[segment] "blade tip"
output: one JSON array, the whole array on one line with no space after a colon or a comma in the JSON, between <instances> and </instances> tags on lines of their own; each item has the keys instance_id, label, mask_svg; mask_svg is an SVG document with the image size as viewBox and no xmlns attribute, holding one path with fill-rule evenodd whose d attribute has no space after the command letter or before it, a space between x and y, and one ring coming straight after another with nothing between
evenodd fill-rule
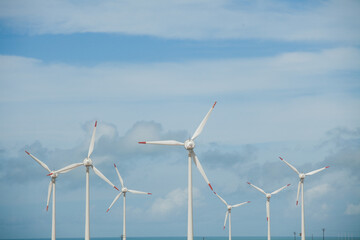
<instances>
[{"instance_id":1,"label":"blade tip","mask_svg":"<svg viewBox=\"0 0 360 240\"><path fill-rule=\"evenodd\" d=\"M109 212L110 208L109 210L108 208L106 212Z\"/></svg>"},{"instance_id":2,"label":"blade tip","mask_svg":"<svg viewBox=\"0 0 360 240\"><path fill-rule=\"evenodd\" d=\"M296 201L296 205L298 205L298 201Z\"/></svg>"},{"instance_id":3,"label":"blade tip","mask_svg":"<svg viewBox=\"0 0 360 240\"><path fill-rule=\"evenodd\" d=\"M116 169L116 164L114 162L114 166Z\"/></svg>"},{"instance_id":4,"label":"blade tip","mask_svg":"<svg viewBox=\"0 0 360 240\"><path fill-rule=\"evenodd\" d=\"M46 211L48 211L48 205L46 208Z\"/></svg>"},{"instance_id":5,"label":"blade tip","mask_svg":"<svg viewBox=\"0 0 360 240\"><path fill-rule=\"evenodd\" d=\"M223 230L225 230L225 226L224 225Z\"/></svg>"},{"instance_id":6,"label":"blade tip","mask_svg":"<svg viewBox=\"0 0 360 240\"><path fill-rule=\"evenodd\" d=\"M214 108L217 102L216 100L215 103L214 103L212 108Z\"/></svg>"},{"instance_id":7,"label":"blade tip","mask_svg":"<svg viewBox=\"0 0 360 240\"><path fill-rule=\"evenodd\" d=\"M95 127L97 127L97 121L95 121Z\"/></svg>"},{"instance_id":8,"label":"blade tip","mask_svg":"<svg viewBox=\"0 0 360 240\"><path fill-rule=\"evenodd\" d=\"M138 144L146 144L146 142L138 142Z\"/></svg>"},{"instance_id":9,"label":"blade tip","mask_svg":"<svg viewBox=\"0 0 360 240\"><path fill-rule=\"evenodd\" d=\"M50 173L48 174L46 175L49 176L50 176L54 173Z\"/></svg>"},{"instance_id":10,"label":"blade tip","mask_svg":"<svg viewBox=\"0 0 360 240\"><path fill-rule=\"evenodd\" d=\"M252 183L248 182L246 183L250 185Z\"/></svg>"},{"instance_id":11,"label":"blade tip","mask_svg":"<svg viewBox=\"0 0 360 240\"><path fill-rule=\"evenodd\" d=\"M283 162L283 158L279 156L279 157Z\"/></svg>"},{"instance_id":12,"label":"blade tip","mask_svg":"<svg viewBox=\"0 0 360 240\"><path fill-rule=\"evenodd\" d=\"M152 195L152 193L147 193L148 195Z\"/></svg>"},{"instance_id":13,"label":"blade tip","mask_svg":"<svg viewBox=\"0 0 360 240\"><path fill-rule=\"evenodd\" d=\"M211 190L213 191L213 188L210 183L208 184Z\"/></svg>"},{"instance_id":14,"label":"blade tip","mask_svg":"<svg viewBox=\"0 0 360 240\"><path fill-rule=\"evenodd\" d=\"M327 166L324 168L329 168L331 166Z\"/></svg>"},{"instance_id":15,"label":"blade tip","mask_svg":"<svg viewBox=\"0 0 360 240\"><path fill-rule=\"evenodd\" d=\"M119 190L115 185L114 187L118 192Z\"/></svg>"},{"instance_id":16,"label":"blade tip","mask_svg":"<svg viewBox=\"0 0 360 240\"><path fill-rule=\"evenodd\" d=\"M29 152L25 150L25 152L29 155L31 154Z\"/></svg>"},{"instance_id":17,"label":"blade tip","mask_svg":"<svg viewBox=\"0 0 360 240\"><path fill-rule=\"evenodd\" d=\"M267 216L267 220L268 222L268 218Z\"/></svg>"},{"instance_id":18,"label":"blade tip","mask_svg":"<svg viewBox=\"0 0 360 240\"><path fill-rule=\"evenodd\" d=\"M246 202L249 203L251 203L251 201Z\"/></svg>"},{"instance_id":19,"label":"blade tip","mask_svg":"<svg viewBox=\"0 0 360 240\"><path fill-rule=\"evenodd\" d=\"M287 184L287 186L290 186L292 184Z\"/></svg>"}]
</instances>

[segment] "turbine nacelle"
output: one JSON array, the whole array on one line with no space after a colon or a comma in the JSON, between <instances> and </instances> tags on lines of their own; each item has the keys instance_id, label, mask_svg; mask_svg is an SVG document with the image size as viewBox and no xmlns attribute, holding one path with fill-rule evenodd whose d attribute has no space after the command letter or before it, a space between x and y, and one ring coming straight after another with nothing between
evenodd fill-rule
<instances>
[{"instance_id":1,"label":"turbine nacelle","mask_svg":"<svg viewBox=\"0 0 360 240\"><path fill-rule=\"evenodd\" d=\"M231 211L232 207L231 205L228 205L227 208L229 212Z\"/></svg>"},{"instance_id":2,"label":"turbine nacelle","mask_svg":"<svg viewBox=\"0 0 360 240\"><path fill-rule=\"evenodd\" d=\"M193 150L195 146L195 142L193 140L189 139L190 140L186 140L184 144L184 148L187 150Z\"/></svg>"},{"instance_id":3,"label":"turbine nacelle","mask_svg":"<svg viewBox=\"0 0 360 240\"><path fill-rule=\"evenodd\" d=\"M304 173L300 173L299 176L300 180L304 180L304 179L306 175Z\"/></svg>"},{"instance_id":4,"label":"turbine nacelle","mask_svg":"<svg viewBox=\"0 0 360 240\"><path fill-rule=\"evenodd\" d=\"M124 188L123 186L122 191L124 193L128 192L128 190L125 186Z\"/></svg>"},{"instance_id":5,"label":"turbine nacelle","mask_svg":"<svg viewBox=\"0 0 360 240\"><path fill-rule=\"evenodd\" d=\"M91 158L86 158L83 160L83 164L86 166L92 166L93 164Z\"/></svg>"},{"instance_id":6,"label":"turbine nacelle","mask_svg":"<svg viewBox=\"0 0 360 240\"><path fill-rule=\"evenodd\" d=\"M270 200L271 196L270 192L269 194L268 192L266 195L266 198Z\"/></svg>"}]
</instances>

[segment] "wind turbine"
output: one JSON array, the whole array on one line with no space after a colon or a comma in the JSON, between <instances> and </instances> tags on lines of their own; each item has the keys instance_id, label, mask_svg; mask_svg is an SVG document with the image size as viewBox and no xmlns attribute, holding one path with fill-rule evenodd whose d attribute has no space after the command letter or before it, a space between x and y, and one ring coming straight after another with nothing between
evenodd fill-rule
<instances>
[{"instance_id":1,"label":"wind turbine","mask_svg":"<svg viewBox=\"0 0 360 240\"><path fill-rule=\"evenodd\" d=\"M119 191L119 189L109 180L94 166L91 158L90 157L94 149L95 135L97 125L97 121L96 120L95 125L93 131L88 153L87 157L84 159L82 163L76 163L64 168L57 171L54 173L61 173L66 172L70 170L79 166L84 165L86 168L86 203L85 224L85 240L89 240L90 238L90 215L89 198L90 200L89 193L89 171L90 167L92 168L96 175L97 175L111 186L117 190Z\"/></svg>"},{"instance_id":2,"label":"wind turbine","mask_svg":"<svg viewBox=\"0 0 360 240\"><path fill-rule=\"evenodd\" d=\"M227 211L225 216L224 227L223 227L225 231L225 227L227 220L228 217L229 219L229 240L231 240L231 212L232 208L235 208L243 205L247 203L250 203L250 201L249 201L234 205L230 205L222 198L215 192L214 193L227 207Z\"/></svg>"},{"instance_id":3,"label":"wind turbine","mask_svg":"<svg viewBox=\"0 0 360 240\"><path fill-rule=\"evenodd\" d=\"M49 203L51 195L51 191L53 195L52 198L52 229L51 240L55 240L56 238L56 226L55 228L56 220L56 207L55 209L56 201L55 187L56 181L57 176L58 178L58 173L54 173L57 171L51 171L47 165L31 154L27 151L24 151L31 157L40 165L46 170L50 173L46 176L51 176L51 178L48 189L47 204L46 211L48 211ZM74 164L72 164L68 166L65 168L69 168L69 170L61 172L63 173L67 172L71 170Z\"/></svg>"},{"instance_id":4,"label":"wind turbine","mask_svg":"<svg viewBox=\"0 0 360 240\"><path fill-rule=\"evenodd\" d=\"M120 197L123 193L124 200L123 201L123 232L122 239L125 240L126 240L126 194L127 192L137 194L142 194L151 195L151 193L143 192L140 191L127 189L124 185L123 179L122 178L115 164L114 165L122 187L121 191L115 198L107 210L107 213L114 204Z\"/></svg>"},{"instance_id":5,"label":"wind turbine","mask_svg":"<svg viewBox=\"0 0 360 240\"><path fill-rule=\"evenodd\" d=\"M276 190L271 193L267 193L262 189L254 185L249 182L246 182L250 185L265 195L267 199L266 204L266 211L268 226L268 240L270 240L271 239L270 234L270 200L271 196L276 194L278 193L287 187L291 185L289 184L288 184L282 187L277 190Z\"/></svg>"},{"instance_id":6,"label":"wind turbine","mask_svg":"<svg viewBox=\"0 0 360 240\"><path fill-rule=\"evenodd\" d=\"M184 142L179 142L174 140L156 141L151 141L139 142L139 144L146 144L169 145L174 145L183 146L188 152L188 221L187 240L193 240L193 220L192 187L192 165L191 160L193 160L196 166L200 172L206 182L209 186L213 192L213 189L193 149L195 148L195 144L194 140L200 135L208 119L216 104L215 102L198 127L192 137Z\"/></svg>"},{"instance_id":7,"label":"wind turbine","mask_svg":"<svg viewBox=\"0 0 360 240\"><path fill-rule=\"evenodd\" d=\"M300 189L301 187L301 203L302 201L301 208L301 240L305 240L305 229L304 202L304 182L305 176L310 176L315 174L325 169L329 168L329 166L324 167L317 170L312 171L307 173L301 173L293 166L283 159L284 158L279 157L282 161L286 163L290 168L298 174L300 180L298 186L297 194L297 198L296 205L298 205L298 202Z\"/></svg>"}]
</instances>

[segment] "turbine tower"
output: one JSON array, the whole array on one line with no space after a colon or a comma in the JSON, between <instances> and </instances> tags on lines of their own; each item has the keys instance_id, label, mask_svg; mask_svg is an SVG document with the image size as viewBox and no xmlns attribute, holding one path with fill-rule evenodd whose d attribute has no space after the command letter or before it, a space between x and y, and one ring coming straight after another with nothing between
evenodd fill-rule
<instances>
[{"instance_id":1,"label":"turbine tower","mask_svg":"<svg viewBox=\"0 0 360 240\"><path fill-rule=\"evenodd\" d=\"M231 240L231 212L232 208L235 208L243 205L247 203L250 203L250 201L249 201L234 205L230 205L222 198L215 192L214 193L227 207L227 211L225 215L224 227L223 227L225 231L226 221L227 223L227 218L229 218L229 240Z\"/></svg>"},{"instance_id":2,"label":"turbine tower","mask_svg":"<svg viewBox=\"0 0 360 240\"><path fill-rule=\"evenodd\" d=\"M114 204L120 197L123 193L124 200L123 201L123 231L122 240L126 240L126 196L127 192L137 194L142 194L151 195L151 193L143 192L140 191L127 189L124 185L123 179L122 178L115 164L114 165L122 187L121 191L115 198L107 210L107 213Z\"/></svg>"},{"instance_id":3,"label":"turbine tower","mask_svg":"<svg viewBox=\"0 0 360 240\"><path fill-rule=\"evenodd\" d=\"M272 239L271 238L270 229L270 199L272 195L274 195L278 193L287 187L291 185L289 184L288 184L282 187L277 190L276 190L271 193L267 193L262 189L254 185L249 182L247 182L248 184L256 189L265 195L267 199L266 204L266 211L268 227L268 240Z\"/></svg>"},{"instance_id":4,"label":"turbine tower","mask_svg":"<svg viewBox=\"0 0 360 240\"><path fill-rule=\"evenodd\" d=\"M79 166L84 165L86 168L86 199L85 220L85 240L89 240L90 238L90 212L89 201L90 197L89 188L89 171L90 167L92 168L96 175L97 175L111 186L117 190L119 191L119 189L109 180L94 166L91 158L90 157L94 149L95 135L97 125L97 121L96 120L95 125L93 131L88 153L87 157L84 159L82 163L76 163L55 172L56 173L61 173L66 172L70 170Z\"/></svg>"},{"instance_id":5,"label":"turbine tower","mask_svg":"<svg viewBox=\"0 0 360 240\"><path fill-rule=\"evenodd\" d=\"M46 176L51 176L51 178L48 189L47 204L46 211L48 211L49 201L50 201L51 193L51 191L53 195L52 198L52 227L51 240L55 240L56 238L56 195L55 190L56 178L58 177L58 173L54 173L57 171L51 171L47 165L31 154L27 151L25 151L29 156L33 158L36 162L49 172L50 173ZM70 165L65 168L70 168L70 169L61 173L69 172L72 168L71 167L75 164Z\"/></svg>"},{"instance_id":6,"label":"turbine tower","mask_svg":"<svg viewBox=\"0 0 360 240\"><path fill-rule=\"evenodd\" d=\"M188 152L188 221L187 240L193 240L193 218L192 187L192 165L191 161L193 160L195 165L198 169L206 182L209 186L212 191L214 191L201 165L199 160L194 152L195 144L194 140L200 135L208 119L216 104L215 102L202 121L196 130L192 137L184 142L179 142L174 140L156 141L151 141L139 142L139 144L147 144L168 145L172 145L183 146Z\"/></svg>"},{"instance_id":7,"label":"turbine tower","mask_svg":"<svg viewBox=\"0 0 360 240\"><path fill-rule=\"evenodd\" d=\"M310 176L315 174L325 169L329 168L329 166L324 167L317 170L312 171L307 173L301 173L293 166L283 159L284 158L279 157L283 162L287 164L290 168L298 174L299 178L299 182L298 186L297 195L296 205L298 205L298 203L300 188L301 188L301 232L301 240L305 240L305 229L304 202L304 182L305 176Z\"/></svg>"}]
</instances>

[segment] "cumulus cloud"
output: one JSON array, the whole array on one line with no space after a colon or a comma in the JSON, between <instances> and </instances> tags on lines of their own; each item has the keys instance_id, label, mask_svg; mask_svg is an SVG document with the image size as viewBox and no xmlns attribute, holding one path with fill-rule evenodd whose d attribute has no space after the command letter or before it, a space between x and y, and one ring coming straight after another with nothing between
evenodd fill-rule
<instances>
[{"instance_id":1,"label":"cumulus cloud","mask_svg":"<svg viewBox=\"0 0 360 240\"><path fill-rule=\"evenodd\" d=\"M289 2L265 1L230 1L220 0L209 2L201 0L193 1L156 1L150 4L146 1L90 1L85 4L71 1L59 1L54 0L45 2L41 1L2 1L0 7L0 16L7 25L15 28L20 31L35 34L51 33L51 34L83 32L97 32L118 33L140 35L147 35L166 38L209 39L251 39L258 38L287 40L285 41L312 40L358 42L359 38L358 12L360 6L357 1L328 1L298 4Z\"/></svg>"},{"instance_id":2,"label":"cumulus cloud","mask_svg":"<svg viewBox=\"0 0 360 240\"><path fill-rule=\"evenodd\" d=\"M360 215L360 203L358 204L348 204L346 209L345 214L350 215Z\"/></svg>"},{"instance_id":3,"label":"cumulus cloud","mask_svg":"<svg viewBox=\"0 0 360 240\"><path fill-rule=\"evenodd\" d=\"M187 202L187 189L182 189L178 188L170 192L164 197L162 197L156 198L152 206L150 211L152 212L153 216L162 215L162 216L170 214L179 214L179 212L184 212L185 207Z\"/></svg>"}]
</instances>

